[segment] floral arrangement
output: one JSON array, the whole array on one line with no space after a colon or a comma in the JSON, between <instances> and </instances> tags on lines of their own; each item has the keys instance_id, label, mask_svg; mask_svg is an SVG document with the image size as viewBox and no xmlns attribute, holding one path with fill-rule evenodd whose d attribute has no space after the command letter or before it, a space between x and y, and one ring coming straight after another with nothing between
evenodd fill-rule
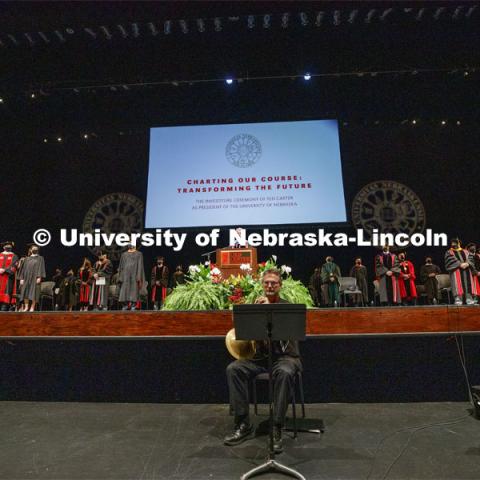
<instances>
[{"instance_id":1,"label":"floral arrangement","mask_svg":"<svg viewBox=\"0 0 480 480\"><path fill-rule=\"evenodd\" d=\"M292 303L304 304L308 307L313 307L313 301L308 290L300 281L294 280L291 276L291 269L288 265L277 266L277 257L273 256L268 260L258 265L258 274L253 276L253 270L250 264L243 264L239 267L245 275L231 276L225 280L220 269L213 263L207 262L203 265L190 265L186 283L175 287L171 294L167 296L163 308L165 310L211 310L233 308L233 304L254 303L259 296L264 295L261 281L264 271L273 268L280 270L282 274L282 287L280 291L280 297Z\"/></svg>"}]
</instances>

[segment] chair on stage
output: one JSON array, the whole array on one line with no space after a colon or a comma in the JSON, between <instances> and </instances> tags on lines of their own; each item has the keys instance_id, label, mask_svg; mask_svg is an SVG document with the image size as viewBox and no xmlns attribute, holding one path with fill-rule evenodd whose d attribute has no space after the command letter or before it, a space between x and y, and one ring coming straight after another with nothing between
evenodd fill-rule
<instances>
[{"instance_id":1,"label":"chair on stage","mask_svg":"<svg viewBox=\"0 0 480 480\"><path fill-rule=\"evenodd\" d=\"M48 299L51 303L51 309L54 310L54 294L55 282L51 281L44 281L46 282L41 282L40 289L41 287L40 294L40 310L43 310L43 305L44 299Z\"/></svg>"},{"instance_id":2,"label":"chair on stage","mask_svg":"<svg viewBox=\"0 0 480 480\"><path fill-rule=\"evenodd\" d=\"M440 274L436 276L436 278L438 283L438 287L439 293L441 298L446 291L447 294L448 304L451 304L451 293L452 289L451 288L450 275L448 274Z\"/></svg>"},{"instance_id":3,"label":"chair on stage","mask_svg":"<svg viewBox=\"0 0 480 480\"><path fill-rule=\"evenodd\" d=\"M358 288L357 283L355 277L339 277L339 292L343 299L343 305L347 307L347 303L346 299L347 295L359 295L361 299L362 306L365 306L363 295L363 292Z\"/></svg>"},{"instance_id":4,"label":"chair on stage","mask_svg":"<svg viewBox=\"0 0 480 480\"><path fill-rule=\"evenodd\" d=\"M291 394L291 398L292 414L293 424L294 438L298 437L297 436L296 407L296 394L295 392L298 384L298 389L300 397L302 412L302 418L305 418L305 407L303 386L302 373L301 371L298 371L294 377L294 381L293 388ZM268 374L267 372L261 373L254 377L252 385L252 393L254 408L255 415L258 415L257 388L257 381L264 381L268 382L269 378Z\"/></svg>"}]
</instances>

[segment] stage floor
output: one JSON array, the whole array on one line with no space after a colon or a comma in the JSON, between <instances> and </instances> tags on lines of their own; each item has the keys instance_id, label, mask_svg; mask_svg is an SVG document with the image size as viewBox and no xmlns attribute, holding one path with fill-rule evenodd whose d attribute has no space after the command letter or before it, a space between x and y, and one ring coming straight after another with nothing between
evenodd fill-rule
<instances>
[{"instance_id":1,"label":"stage floor","mask_svg":"<svg viewBox=\"0 0 480 480\"><path fill-rule=\"evenodd\" d=\"M238 479L240 475L264 460L267 438L263 433L237 447L225 447L221 440L232 424L225 405L75 403L46 403L2 402L0 406L1 439L0 444L0 479L83 479L94 480L139 479L175 479L179 480ZM308 479L480 479L480 422L468 415L469 403L412 403L408 404L315 404L306 406L308 418L323 418L326 430L323 435L300 433L297 441L289 438L285 441L285 452L277 457L279 461L298 470ZM261 405L261 416L255 418L255 423L265 424L266 406ZM260 479L289 478L276 475L264 475Z\"/></svg>"}]
</instances>

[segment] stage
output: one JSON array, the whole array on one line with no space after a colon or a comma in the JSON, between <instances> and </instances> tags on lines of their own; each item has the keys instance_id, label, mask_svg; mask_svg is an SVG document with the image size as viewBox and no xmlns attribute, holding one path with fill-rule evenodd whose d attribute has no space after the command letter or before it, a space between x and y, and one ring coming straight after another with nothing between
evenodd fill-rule
<instances>
[{"instance_id":1,"label":"stage","mask_svg":"<svg viewBox=\"0 0 480 480\"><path fill-rule=\"evenodd\" d=\"M96 312L41 312L27 313L5 312L0 314L0 337L9 338L26 338L81 337L90 338L131 337L135 339L158 337L223 337L233 325L231 310L222 311L136 311L132 312L118 311ZM307 309L307 335L311 337L364 335L441 334L467 333L476 334L480 333L480 306L465 306L439 305L440 306L398 307L388 307Z\"/></svg>"},{"instance_id":2,"label":"stage","mask_svg":"<svg viewBox=\"0 0 480 480\"><path fill-rule=\"evenodd\" d=\"M190 405L2 402L0 416L3 433L0 460L0 480L23 479L76 480L109 479L114 480L127 479L238 480L241 474L263 462L266 452L265 420L268 406L260 405L259 416L251 419L260 427L256 437L236 447L224 447L222 439L232 426L226 405ZM310 404L306 406L307 418L324 420L326 429L323 435L300 433L296 441L285 432L284 452L277 457L279 461L298 470L309 480L322 479L424 479L439 480L464 479L475 480L480 477L480 422L469 416L467 403L429 403L407 404L389 404ZM266 475L260 479L276 479L289 477Z\"/></svg>"},{"instance_id":3,"label":"stage","mask_svg":"<svg viewBox=\"0 0 480 480\"><path fill-rule=\"evenodd\" d=\"M72 312L0 313L0 400L15 401L62 401L170 403L226 403L228 399L224 369L232 359L225 348L224 336L232 326L232 311L202 312ZM463 348L466 367L470 374L470 384L480 384L478 354L480 347L480 307L442 306L431 307L354 308L312 309L307 311L307 340L300 345L304 367L305 399L309 403L348 402L396 402L467 401L468 393L458 348Z\"/></svg>"}]
</instances>

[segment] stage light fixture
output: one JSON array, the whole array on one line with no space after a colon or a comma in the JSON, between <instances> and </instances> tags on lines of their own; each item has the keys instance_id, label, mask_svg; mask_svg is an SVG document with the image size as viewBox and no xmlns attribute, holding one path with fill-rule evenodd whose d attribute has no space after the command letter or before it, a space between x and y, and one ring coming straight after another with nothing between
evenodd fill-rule
<instances>
[{"instance_id":1,"label":"stage light fixture","mask_svg":"<svg viewBox=\"0 0 480 480\"><path fill-rule=\"evenodd\" d=\"M31 93L30 97L33 99L37 98L36 97L36 94L35 93Z\"/></svg>"},{"instance_id":2,"label":"stage light fixture","mask_svg":"<svg viewBox=\"0 0 480 480\"><path fill-rule=\"evenodd\" d=\"M226 78L225 82L229 85L231 85L233 83L233 79L229 77L227 78Z\"/></svg>"},{"instance_id":3,"label":"stage light fixture","mask_svg":"<svg viewBox=\"0 0 480 480\"><path fill-rule=\"evenodd\" d=\"M44 138L43 141L44 143L48 143L48 139L46 138Z\"/></svg>"},{"instance_id":4,"label":"stage light fixture","mask_svg":"<svg viewBox=\"0 0 480 480\"><path fill-rule=\"evenodd\" d=\"M62 137L57 137L57 142L61 143L62 141Z\"/></svg>"},{"instance_id":5,"label":"stage light fixture","mask_svg":"<svg viewBox=\"0 0 480 480\"><path fill-rule=\"evenodd\" d=\"M459 125L457 126L461 125L461 122L459 120L457 120L456 125Z\"/></svg>"},{"instance_id":6,"label":"stage light fixture","mask_svg":"<svg viewBox=\"0 0 480 480\"><path fill-rule=\"evenodd\" d=\"M0 97L0 104L4 103L4 101L2 97Z\"/></svg>"},{"instance_id":7,"label":"stage light fixture","mask_svg":"<svg viewBox=\"0 0 480 480\"><path fill-rule=\"evenodd\" d=\"M307 73L304 74L304 80L309 81L311 78L311 74L307 72Z\"/></svg>"},{"instance_id":8,"label":"stage light fixture","mask_svg":"<svg viewBox=\"0 0 480 480\"><path fill-rule=\"evenodd\" d=\"M446 120L442 120L441 123L441 125L446 125L447 121L446 123Z\"/></svg>"},{"instance_id":9,"label":"stage light fixture","mask_svg":"<svg viewBox=\"0 0 480 480\"><path fill-rule=\"evenodd\" d=\"M83 137L84 139L88 139L89 137L89 135L88 134L84 134Z\"/></svg>"},{"instance_id":10,"label":"stage light fixture","mask_svg":"<svg viewBox=\"0 0 480 480\"><path fill-rule=\"evenodd\" d=\"M417 120L415 119L414 120L413 118L412 123L414 126L417 122Z\"/></svg>"}]
</instances>

